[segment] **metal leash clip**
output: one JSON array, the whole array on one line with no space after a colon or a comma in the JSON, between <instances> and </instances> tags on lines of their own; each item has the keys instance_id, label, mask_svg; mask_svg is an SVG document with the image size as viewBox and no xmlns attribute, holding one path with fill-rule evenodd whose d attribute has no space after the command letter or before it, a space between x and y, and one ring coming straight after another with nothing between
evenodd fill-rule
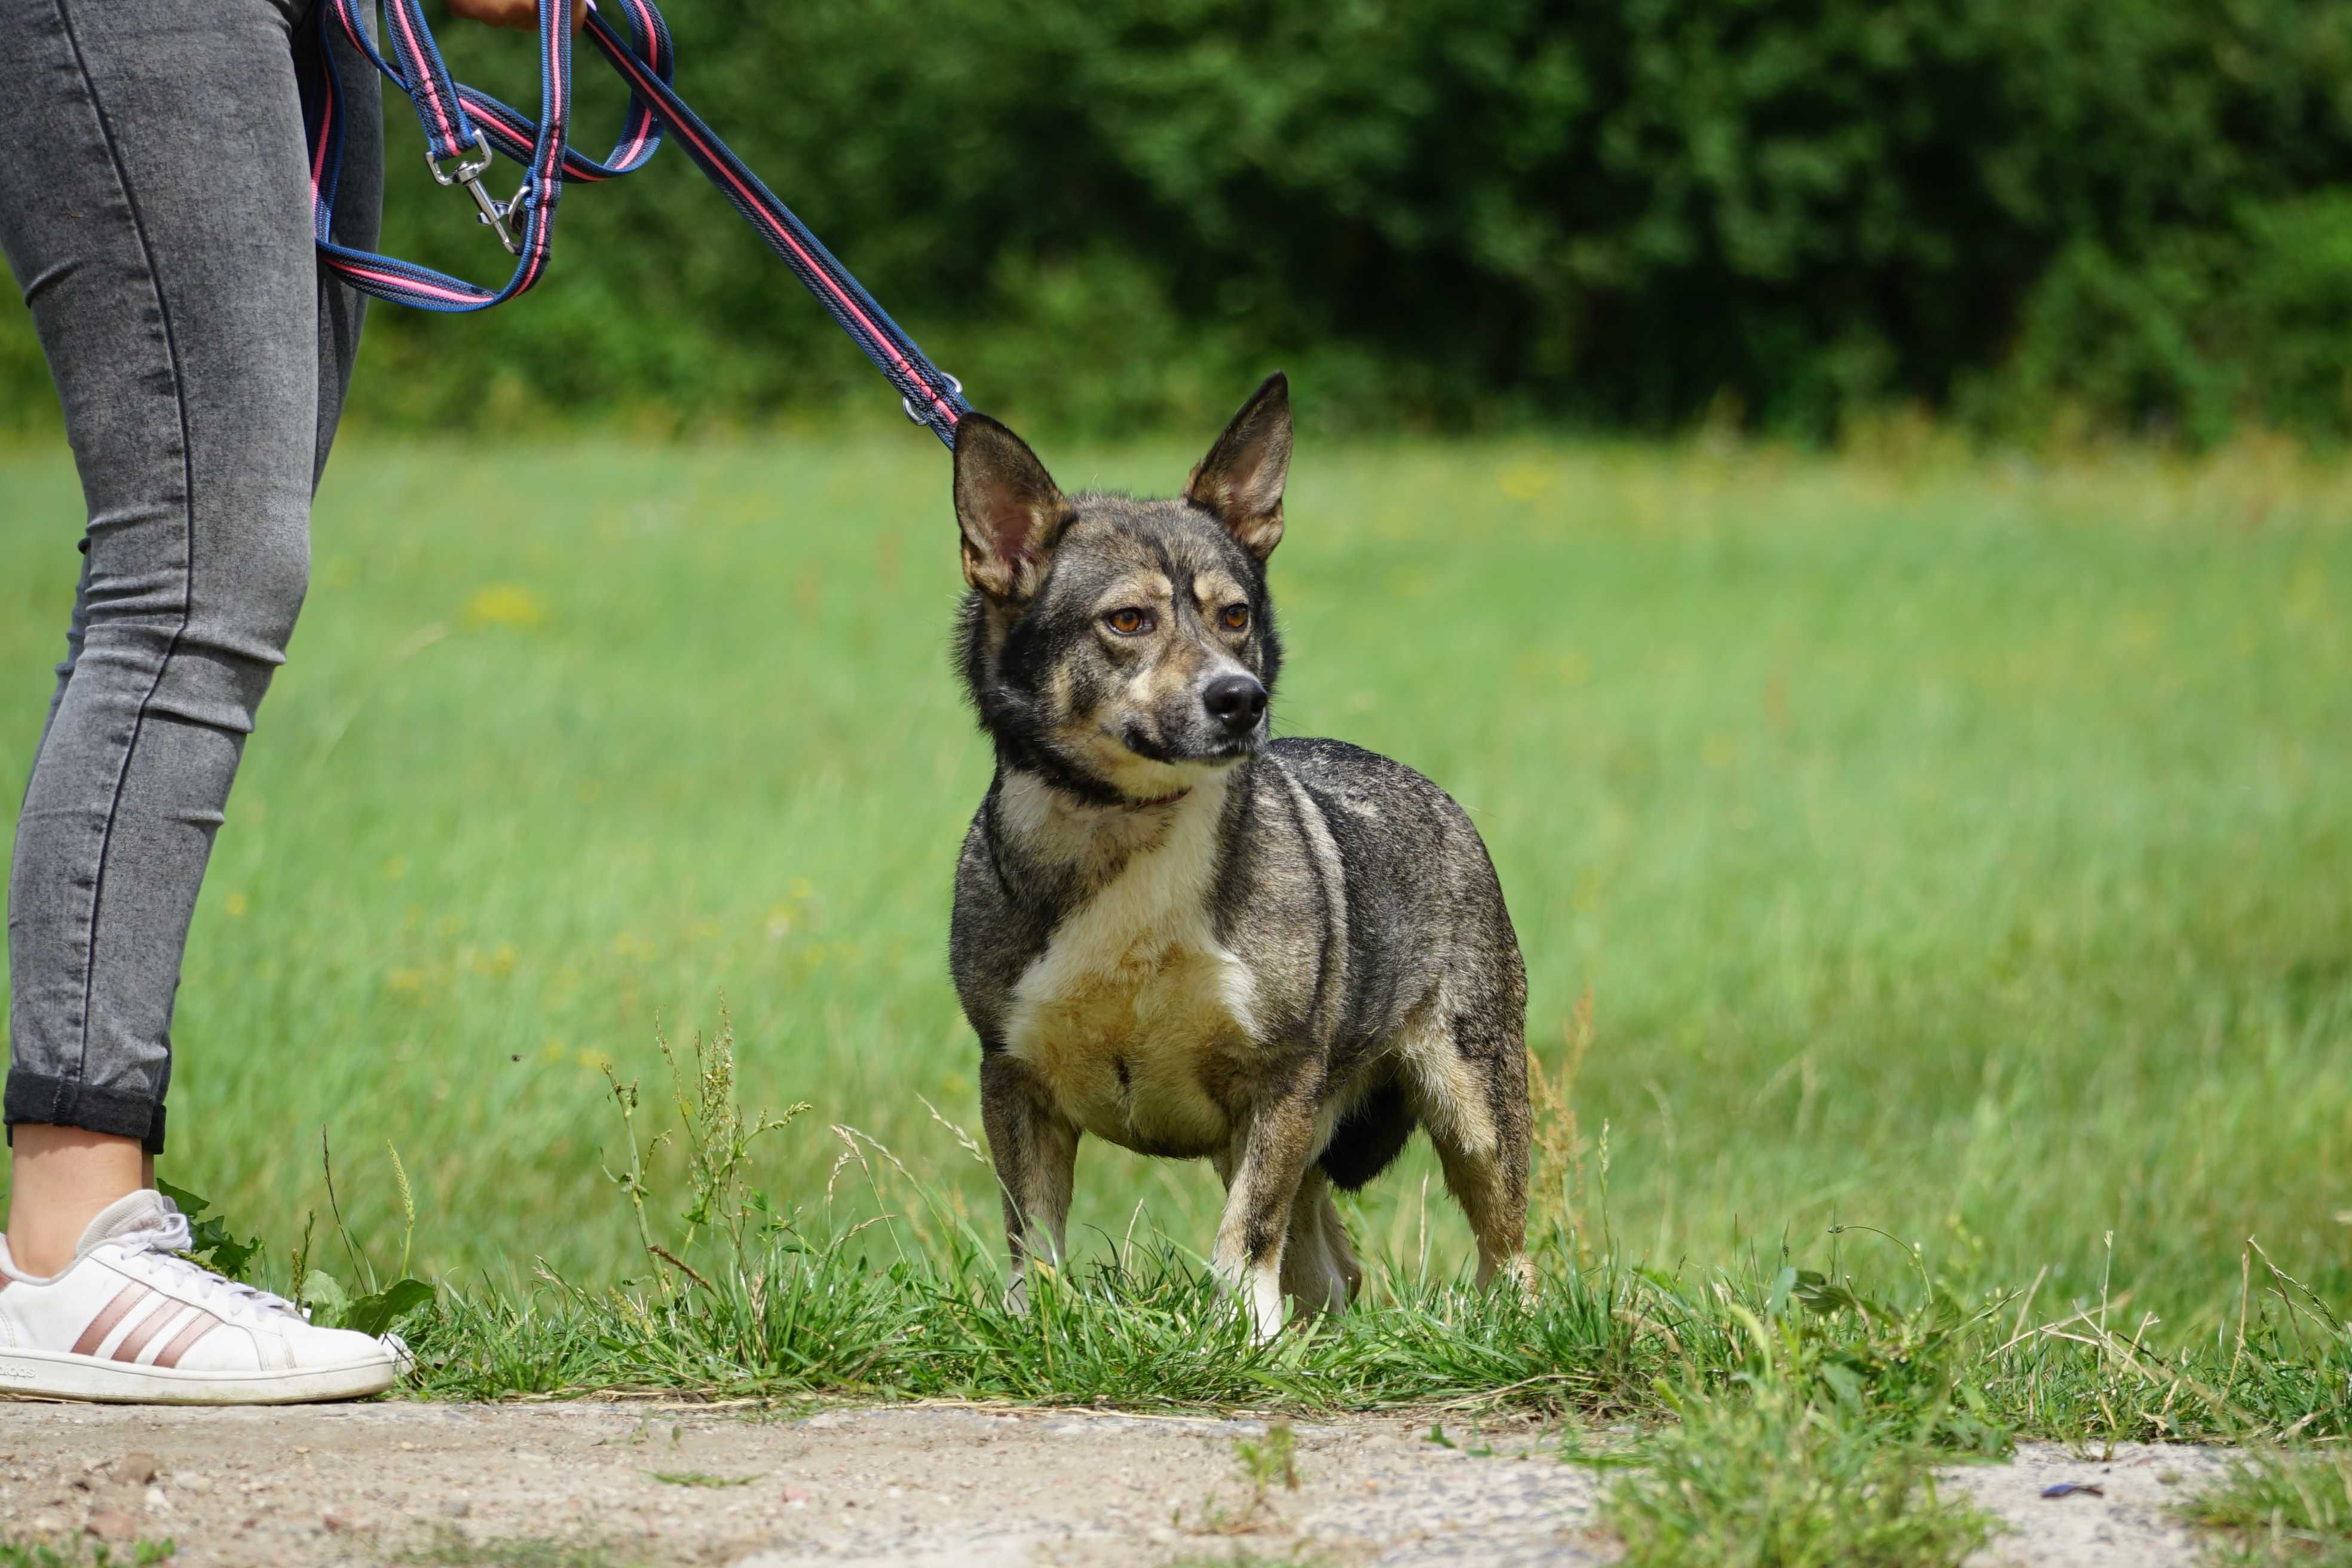
<instances>
[{"instance_id":1,"label":"metal leash clip","mask_svg":"<svg viewBox=\"0 0 2352 1568\"><path fill-rule=\"evenodd\" d=\"M512 198L505 203L497 205L495 217L487 213L478 216L478 222L491 226L510 255L520 256L523 231L527 225L526 201L532 190L532 177L526 172Z\"/></svg>"},{"instance_id":2,"label":"metal leash clip","mask_svg":"<svg viewBox=\"0 0 2352 1568\"><path fill-rule=\"evenodd\" d=\"M490 226L509 254L520 255L521 246L508 226L509 215L522 197L520 191L515 202L501 205L483 187L480 177L490 166L494 158L484 133L476 127L472 140L478 156L459 158L454 170L445 171L428 145L425 158L436 182L445 187L462 184L479 209L479 221Z\"/></svg>"},{"instance_id":3,"label":"metal leash clip","mask_svg":"<svg viewBox=\"0 0 2352 1568\"><path fill-rule=\"evenodd\" d=\"M901 401L902 409L910 422L919 426L927 426L929 422L925 416L918 413L908 397L902 395ZM940 374L955 396L961 397L963 391L963 386L960 380L952 374L942 371Z\"/></svg>"}]
</instances>

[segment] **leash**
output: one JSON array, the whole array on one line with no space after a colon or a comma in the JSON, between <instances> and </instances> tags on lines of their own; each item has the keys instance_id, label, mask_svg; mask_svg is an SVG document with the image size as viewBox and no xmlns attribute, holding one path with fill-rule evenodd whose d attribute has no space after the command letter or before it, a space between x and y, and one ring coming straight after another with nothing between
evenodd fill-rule
<instances>
[{"instance_id":1,"label":"leash","mask_svg":"<svg viewBox=\"0 0 2352 1568\"><path fill-rule=\"evenodd\" d=\"M613 152L599 162L568 145L573 63L568 0L539 0L541 110L536 121L451 77L423 15L422 0L319 0L317 26L333 26L413 101L426 139L426 163L439 184L462 188L516 262L505 285L493 290L412 262L341 245L332 238L332 217L342 153L341 95L332 51L320 37L320 67L302 85L310 164L316 239L323 264L353 288L394 303L449 314L485 310L526 292L545 276L563 182L598 183L643 169L668 133L898 390L905 414L953 448L958 422L970 409L958 379L939 370L806 226L674 92L671 37L653 0L606 0L627 25L626 37L613 28L592 0L583 31L629 87L630 100ZM520 163L525 172L513 197L499 202L483 185L496 153ZM378 48L363 21L366 9L381 4L391 58Z\"/></svg>"}]
</instances>

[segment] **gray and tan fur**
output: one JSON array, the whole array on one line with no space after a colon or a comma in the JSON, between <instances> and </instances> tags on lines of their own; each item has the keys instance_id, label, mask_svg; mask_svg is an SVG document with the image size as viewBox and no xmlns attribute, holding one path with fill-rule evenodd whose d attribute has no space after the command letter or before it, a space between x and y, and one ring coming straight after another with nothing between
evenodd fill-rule
<instances>
[{"instance_id":1,"label":"gray and tan fur","mask_svg":"<svg viewBox=\"0 0 2352 1568\"><path fill-rule=\"evenodd\" d=\"M950 948L953 980L982 1047L982 1118L1004 1200L1017 1295L1030 1258L1061 1258L1078 1142L1087 1132L1146 1154L1211 1160L1228 1188L1213 1260L1244 1295L1261 1335L1278 1331L1286 1293L1307 1310L1344 1307L1362 1278L1330 1193L1360 1187L1394 1160L1416 1125L1426 1130L1478 1241L1480 1281L1521 1268L1528 1143L1523 963L1494 868L1469 818L1440 788L1402 764L1334 740L1268 739L1267 705L1281 658L1264 563L1283 535L1282 499L1292 440L1286 382L1276 374L1238 413L1177 500L1061 492L1027 446L999 422L973 414L960 426L953 485L969 593L961 615L961 668L998 763L957 868Z\"/></svg>"}]
</instances>

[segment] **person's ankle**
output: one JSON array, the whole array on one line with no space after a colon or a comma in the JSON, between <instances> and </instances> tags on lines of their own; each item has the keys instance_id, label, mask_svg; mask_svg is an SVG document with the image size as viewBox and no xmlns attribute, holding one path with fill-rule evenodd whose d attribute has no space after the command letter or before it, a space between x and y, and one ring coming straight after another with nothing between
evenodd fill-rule
<instances>
[{"instance_id":1,"label":"person's ankle","mask_svg":"<svg viewBox=\"0 0 2352 1568\"><path fill-rule=\"evenodd\" d=\"M28 1233L12 1230L0 1235L0 1245L5 1247L5 1255L11 1272L18 1278L29 1280L40 1280L53 1278L72 1263L78 1246L67 1246L60 1256L55 1246L41 1238L37 1229Z\"/></svg>"},{"instance_id":2,"label":"person's ankle","mask_svg":"<svg viewBox=\"0 0 2352 1568\"><path fill-rule=\"evenodd\" d=\"M75 1128L20 1122L12 1127L10 1203L6 1232L13 1265L22 1277L47 1279L71 1266L90 1221L110 1205L145 1184L145 1157L138 1141Z\"/></svg>"},{"instance_id":3,"label":"person's ankle","mask_svg":"<svg viewBox=\"0 0 2352 1568\"><path fill-rule=\"evenodd\" d=\"M10 1226L5 1234L10 1263L17 1276L29 1279L48 1279L63 1272L74 1263L89 1220L100 1210L92 1210L89 1216L58 1215L55 1224L38 1223L43 1216L10 1215Z\"/></svg>"}]
</instances>

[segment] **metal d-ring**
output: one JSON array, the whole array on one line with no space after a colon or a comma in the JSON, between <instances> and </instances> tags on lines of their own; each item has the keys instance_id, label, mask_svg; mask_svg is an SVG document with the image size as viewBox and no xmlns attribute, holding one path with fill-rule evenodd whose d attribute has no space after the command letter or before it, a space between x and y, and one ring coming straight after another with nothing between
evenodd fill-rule
<instances>
[{"instance_id":1,"label":"metal d-ring","mask_svg":"<svg viewBox=\"0 0 2352 1568\"><path fill-rule=\"evenodd\" d=\"M911 423L919 426L928 426L928 420L914 409L909 399L902 395L901 401L902 409ZM960 380L952 374L942 371L940 374L955 396L961 397L963 387Z\"/></svg>"},{"instance_id":2,"label":"metal d-ring","mask_svg":"<svg viewBox=\"0 0 2352 1568\"><path fill-rule=\"evenodd\" d=\"M428 145L424 155L436 183L442 185L477 183L481 174L488 170L494 158L484 133L476 126L472 141L478 153L478 157L470 159L460 155L454 170L445 172L441 166L441 161Z\"/></svg>"}]
</instances>

